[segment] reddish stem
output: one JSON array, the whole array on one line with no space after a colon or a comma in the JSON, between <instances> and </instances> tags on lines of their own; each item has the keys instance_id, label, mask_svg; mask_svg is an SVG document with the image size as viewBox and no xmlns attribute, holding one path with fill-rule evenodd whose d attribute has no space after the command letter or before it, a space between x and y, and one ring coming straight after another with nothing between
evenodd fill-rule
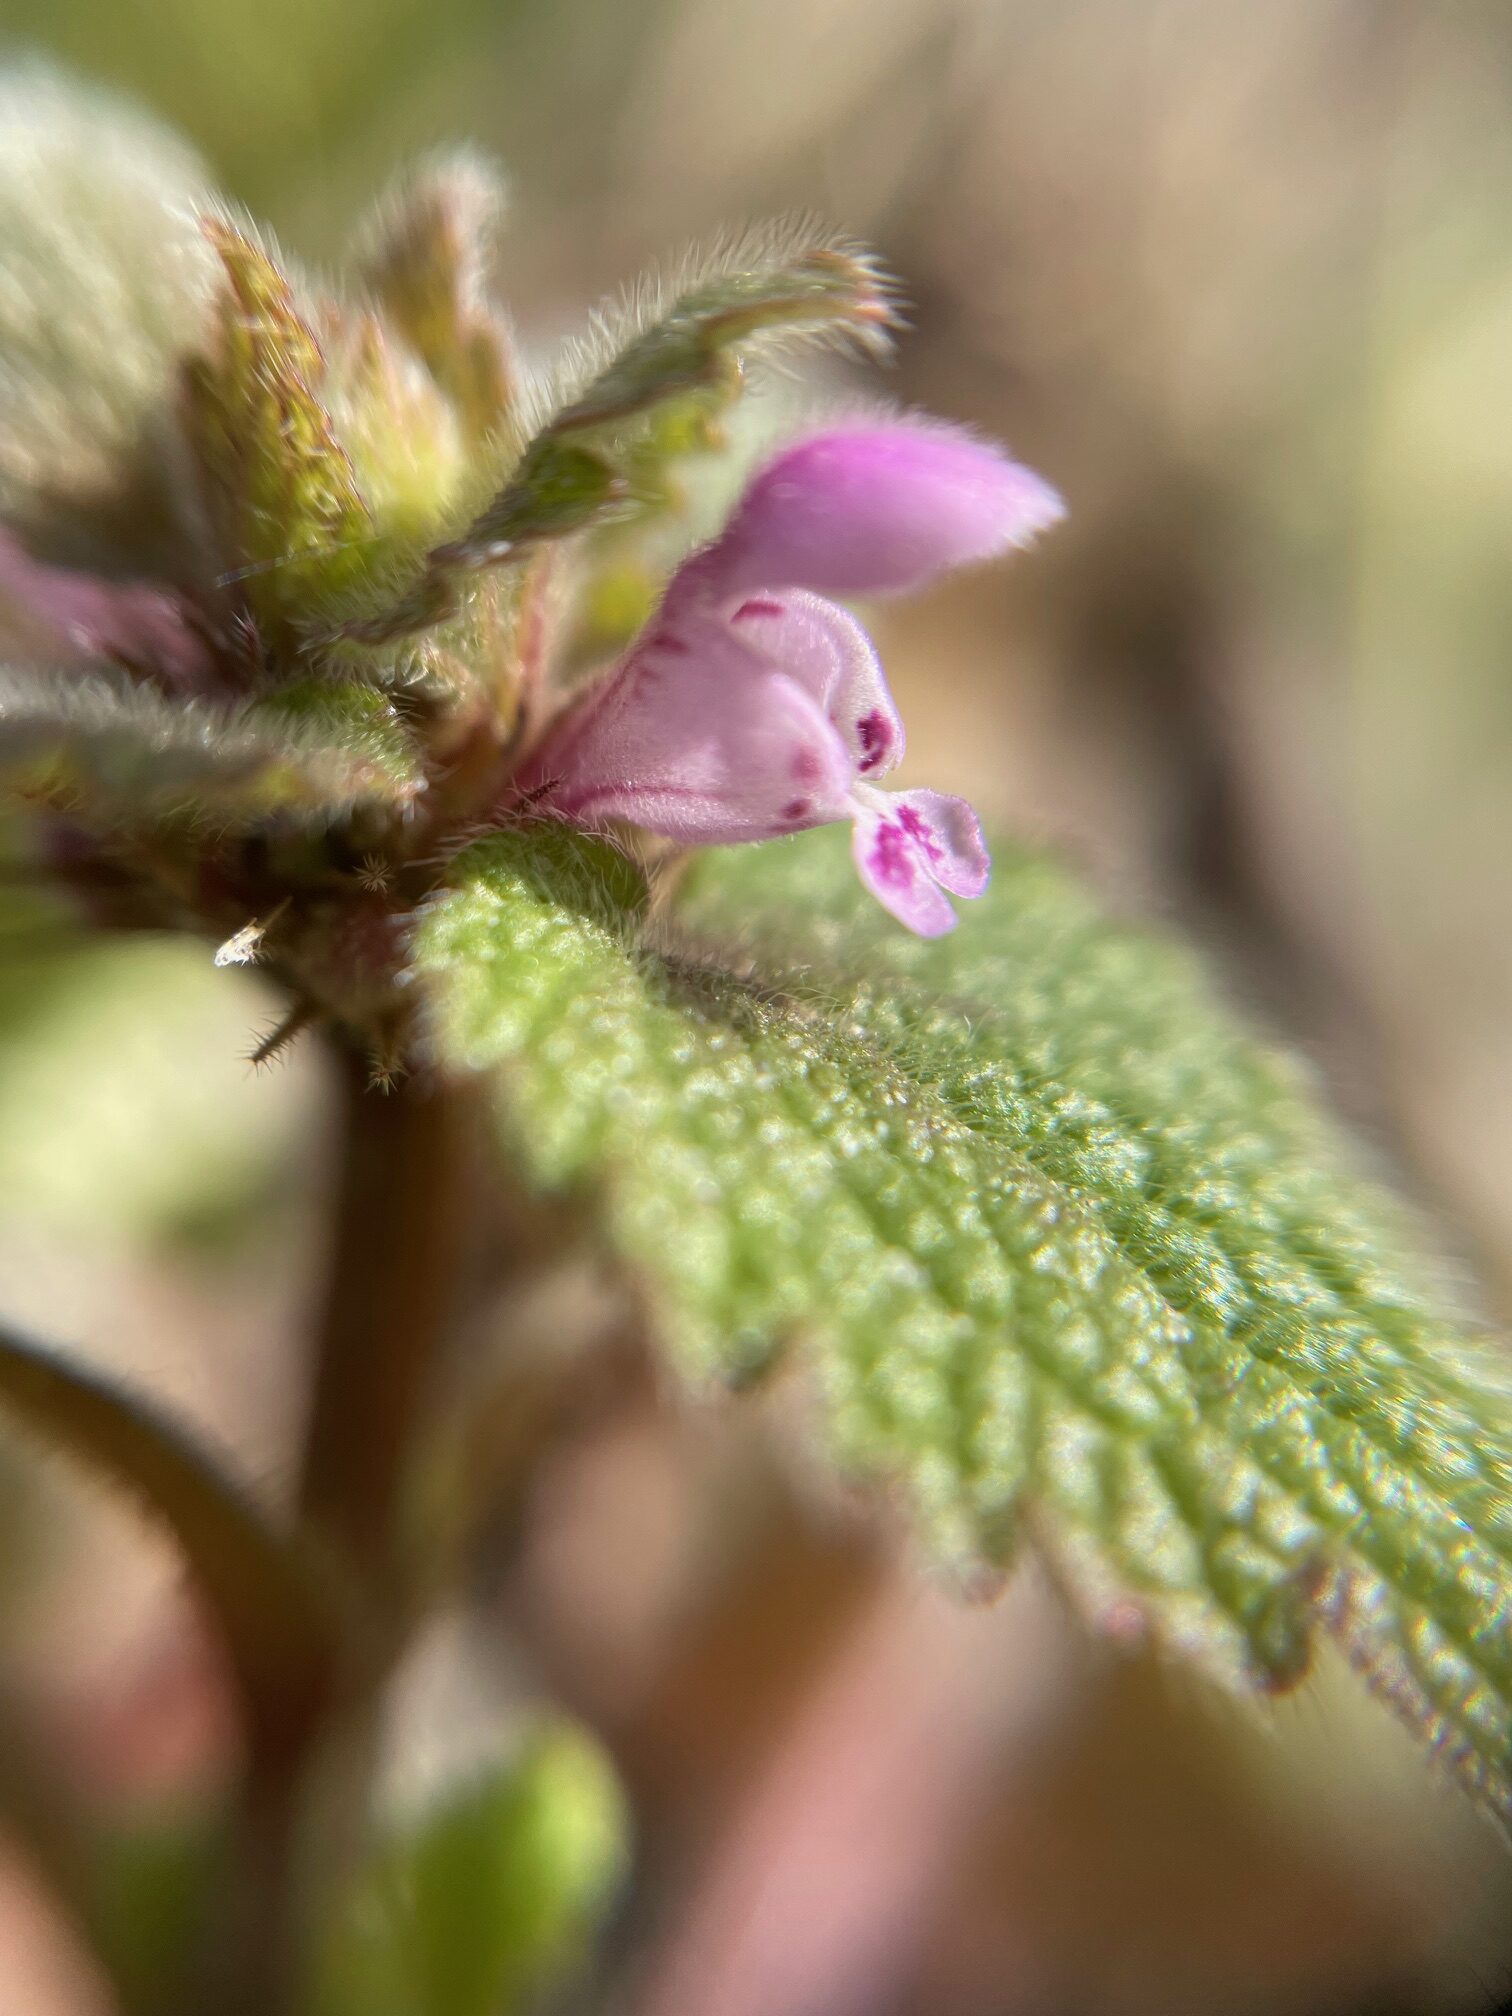
<instances>
[{"instance_id":1,"label":"reddish stem","mask_svg":"<svg viewBox=\"0 0 1512 2016\"><path fill-rule=\"evenodd\" d=\"M458 1310L460 1277L466 1269L475 1194L473 1088L427 1075L408 1077L386 1092L372 1089L364 1059L343 1045L335 1053L341 1091L342 1158L327 1287L319 1329L316 1383L300 1490L300 1516L333 1540L379 1595L395 1567L395 1517L406 1466L442 1342Z\"/></svg>"}]
</instances>

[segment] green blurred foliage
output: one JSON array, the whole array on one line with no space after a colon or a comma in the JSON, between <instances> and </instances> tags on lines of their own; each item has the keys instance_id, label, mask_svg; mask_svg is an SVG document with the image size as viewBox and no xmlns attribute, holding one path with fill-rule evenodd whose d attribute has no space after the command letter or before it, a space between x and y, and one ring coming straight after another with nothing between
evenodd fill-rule
<instances>
[{"instance_id":1,"label":"green blurred foliage","mask_svg":"<svg viewBox=\"0 0 1512 2016\"><path fill-rule=\"evenodd\" d=\"M310 2003L310 2016L511 2016L550 1981L579 1964L624 1867L628 1827L623 1798L605 1752L580 1729L557 1721L527 1735L509 1759L480 1768L440 1794L429 1810L390 1831L335 1920Z\"/></svg>"},{"instance_id":2,"label":"green blurred foliage","mask_svg":"<svg viewBox=\"0 0 1512 2016\"><path fill-rule=\"evenodd\" d=\"M198 1813L184 1816L160 1814L114 1824L97 1842L88 1912L91 1931L126 2016L151 2016L162 2009L171 1983L180 1980L205 1931L207 1915L218 1886L231 1866L227 1843L217 1816Z\"/></svg>"}]
</instances>

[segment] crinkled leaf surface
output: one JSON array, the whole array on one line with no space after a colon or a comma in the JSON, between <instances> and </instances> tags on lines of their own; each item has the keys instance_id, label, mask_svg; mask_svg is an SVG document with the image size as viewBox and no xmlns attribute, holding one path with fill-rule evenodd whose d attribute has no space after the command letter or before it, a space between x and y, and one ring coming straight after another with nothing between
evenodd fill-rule
<instances>
[{"instance_id":1,"label":"crinkled leaf surface","mask_svg":"<svg viewBox=\"0 0 1512 2016\"><path fill-rule=\"evenodd\" d=\"M455 1062L497 1068L508 1143L538 1183L586 1191L646 1298L675 1362L697 1383L743 1378L792 1341L812 1366L834 1455L845 1468L895 1479L931 1547L964 1573L1001 1568L1023 1527L1094 1616L1125 1633L1148 1626L1226 1677L1283 1686L1302 1674L1315 1621L1335 1629L1360 1667L1504 1815L1512 1805L1512 1403L1503 1371L1404 1269L1400 1215L1359 1177L1313 1106L1300 1073L1235 1030L1183 952L1109 923L1058 867L1001 849L993 889L952 938L925 945L866 915L834 834L708 856L684 886L672 951L649 948L632 870L602 847L553 832L488 841L464 856L418 947L439 988L438 1043ZM739 948L727 961L687 949L723 940Z\"/></svg>"}]
</instances>

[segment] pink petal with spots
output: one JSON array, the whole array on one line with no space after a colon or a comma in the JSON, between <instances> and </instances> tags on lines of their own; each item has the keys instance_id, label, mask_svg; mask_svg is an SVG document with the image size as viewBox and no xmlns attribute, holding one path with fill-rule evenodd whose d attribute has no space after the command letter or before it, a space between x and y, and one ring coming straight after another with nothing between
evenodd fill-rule
<instances>
[{"instance_id":1,"label":"pink petal with spots","mask_svg":"<svg viewBox=\"0 0 1512 2016\"><path fill-rule=\"evenodd\" d=\"M869 890L889 912L922 937L940 936L954 928L957 920L950 901L931 874L928 859L892 808L891 801L878 793L878 802L858 803L854 815L853 852L859 874Z\"/></svg>"},{"instance_id":2,"label":"pink petal with spots","mask_svg":"<svg viewBox=\"0 0 1512 2016\"><path fill-rule=\"evenodd\" d=\"M739 637L804 686L821 707L851 755L857 776L876 779L896 766L905 748L904 730L873 644L860 624L847 611L819 596L799 589L777 598L753 598L736 607L730 619Z\"/></svg>"},{"instance_id":3,"label":"pink petal with spots","mask_svg":"<svg viewBox=\"0 0 1512 2016\"><path fill-rule=\"evenodd\" d=\"M907 593L954 567L989 558L1030 541L1065 515L1060 498L1044 481L994 447L939 424L902 420L828 430L799 441L755 474L721 537L683 565L669 590L668 609L688 597L717 600L800 587L837 597Z\"/></svg>"},{"instance_id":4,"label":"pink petal with spots","mask_svg":"<svg viewBox=\"0 0 1512 2016\"><path fill-rule=\"evenodd\" d=\"M898 819L926 860L933 879L958 897L973 898L983 895L990 877L991 862L976 814L965 799L924 789L875 795L883 801L890 816Z\"/></svg>"},{"instance_id":5,"label":"pink petal with spots","mask_svg":"<svg viewBox=\"0 0 1512 2016\"><path fill-rule=\"evenodd\" d=\"M719 844L766 839L848 816L853 767L843 743L810 693L712 616L683 622L675 632L654 629L542 746L517 781L521 792L540 791L542 807L584 826L619 818L684 843Z\"/></svg>"}]
</instances>

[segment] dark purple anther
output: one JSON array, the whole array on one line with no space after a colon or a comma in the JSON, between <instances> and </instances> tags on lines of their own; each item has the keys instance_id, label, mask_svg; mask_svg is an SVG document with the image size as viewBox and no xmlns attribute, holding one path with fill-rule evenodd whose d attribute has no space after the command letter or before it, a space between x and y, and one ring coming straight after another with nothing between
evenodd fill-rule
<instances>
[{"instance_id":1,"label":"dark purple anther","mask_svg":"<svg viewBox=\"0 0 1512 2016\"><path fill-rule=\"evenodd\" d=\"M883 764L891 748L892 732L886 715L880 710L874 710L857 721L856 728L862 752L862 760L859 767L863 774L873 770Z\"/></svg>"}]
</instances>

